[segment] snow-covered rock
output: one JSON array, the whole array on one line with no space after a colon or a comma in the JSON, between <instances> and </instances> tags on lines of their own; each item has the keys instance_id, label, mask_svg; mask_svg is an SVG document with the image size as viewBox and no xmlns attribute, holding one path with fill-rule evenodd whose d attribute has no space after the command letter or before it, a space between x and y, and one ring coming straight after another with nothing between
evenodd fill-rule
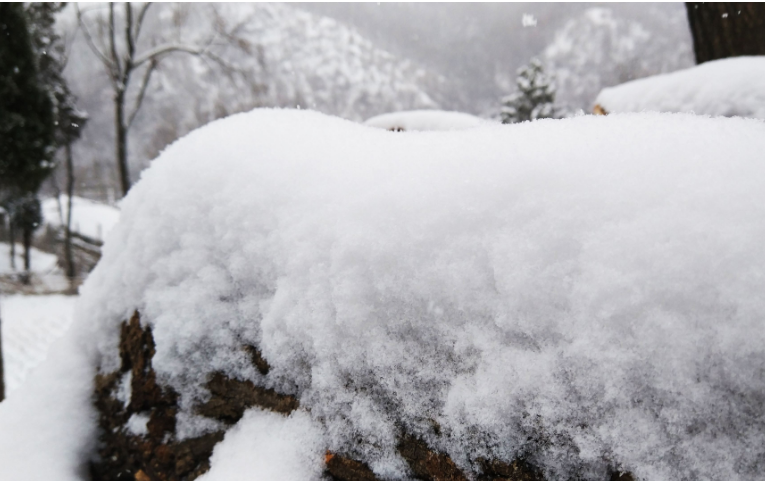
<instances>
[{"instance_id":1,"label":"snow-covered rock","mask_svg":"<svg viewBox=\"0 0 765 481\"><path fill-rule=\"evenodd\" d=\"M765 57L735 57L708 62L687 69L628 82L614 87L604 89L598 96L595 103L609 113L652 111L665 112L690 112L700 115L721 116L730 117L734 116L765 119Z\"/></svg>"},{"instance_id":2,"label":"snow-covered rock","mask_svg":"<svg viewBox=\"0 0 765 481\"><path fill-rule=\"evenodd\" d=\"M74 327L80 344L94 347L96 356L70 349L72 375L51 366L10 405L0 404L0 479L22 462L5 458L5 445L30 443L32 433L12 442L22 395L61 400L46 422L28 421L35 435L53 437L70 420L52 420L92 394L80 379L62 392L44 386L44 376L87 376L81 364L88 360L108 392L129 377L131 406L152 414L146 430L163 433L175 445L219 435L225 424L202 414L221 407L229 385L240 399L264 394L289 405L285 419L238 407L238 424L213 451L208 479L235 479L245 468L286 479L321 479L313 457L328 449L367 464L380 479L403 479L419 469L408 454L424 447L440 454L429 458L465 477L479 474L486 459L510 463L521 458L551 478L607 479L612 472L629 471L642 480L685 479L759 479L765 450L765 328L765 242L765 125L760 121L662 114L591 116L509 125L488 124L462 131L395 134L311 112L258 110L210 123L167 148L124 200L121 218L104 247L104 257L84 285ZM95 431L91 435L49 445L52 463L69 470L94 442ZM300 465L268 466L270 447L263 437L272 435L281 460ZM49 479L49 466L28 465L24 479ZM127 355L126 338L145 340ZM151 391L159 404L146 404Z\"/></svg>"},{"instance_id":3,"label":"snow-covered rock","mask_svg":"<svg viewBox=\"0 0 765 481\"><path fill-rule=\"evenodd\" d=\"M436 110L417 110L389 113L380 115L367 119L364 123L370 126L393 131L437 131L460 130L474 128L489 121L466 113Z\"/></svg>"}]
</instances>

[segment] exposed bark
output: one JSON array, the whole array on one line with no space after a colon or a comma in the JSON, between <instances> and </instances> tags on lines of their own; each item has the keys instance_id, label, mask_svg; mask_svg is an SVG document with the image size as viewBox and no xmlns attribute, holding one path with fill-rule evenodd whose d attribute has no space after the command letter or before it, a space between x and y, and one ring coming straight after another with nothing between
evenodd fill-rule
<instances>
[{"instance_id":1,"label":"exposed bark","mask_svg":"<svg viewBox=\"0 0 765 481\"><path fill-rule=\"evenodd\" d=\"M431 450L425 442L408 434L404 434L400 439L398 445L398 451L408 464L417 478L429 481L467 481L467 477L446 454L441 453Z\"/></svg>"},{"instance_id":2,"label":"exposed bark","mask_svg":"<svg viewBox=\"0 0 765 481\"><path fill-rule=\"evenodd\" d=\"M209 401L199 407L196 412L204 416L220 420L227 424L234 424L242 417L246 409L253 406L257 406L287 415L299 407L297 399L291 396L278 393L272 389L268 389L254 385L251 381L243 381L229 378L221 373L214 373L207 386L212 395Z\"/></svg>"},{"instance_id":3,"label":"exposed bark","mask_svg":"<svg viewBox=\"0 0 765 481\"><path fill-rule=\"evenodd\" d=\"M155 348L151 328L141 326L139 315L137 311L128 322L123 323L120 335L120 368L115 372L97 375L95 382L95 404L99 414L100 433L98 459L91 463L91 480L96 481L192 481L210 469L209 460L214 448L224 437L224 431L216 431L196 438L179 441L175 438L176 417L178 413L178 396L172 389L159 383L152 365ZM475 460L476 472L465 474L447 454L434 450L422 439L403 432L399 438L397 448L400 455L408 464L415 478L427 481L545 481L542 472L522 459L511 462L479 458ZM233 379L219 372L211 375L206 385L211 394L210 400L195 409L199 413L230 426L240 420L247 409L254 406L287 415L300 407L297 398L255 385L252 381ZM335 481L380 481L367 464L342 454L327 451L324 458L326 478ZM255 346L242 346L250 354L254 366L265 376L271 368ZM132 434L127 421L134 415L147 416L146 433ZM629 472L611 471L609 481L636 481ZM125 392L119 385L130 380L130 399L118 399L117 392Z\"/></svg>"},{"instance_id":4,"label":"exposed bark","mask_svg":"<svg viewBox=\"0 0 765 481\"><path fill-rule=\"evenodd\" d=\"M496 460L489 460L481 458L478 463L482 470L483 474L479 477L479 481L544 481L544 478L540 472L528 463L522 460L517 460L509 464Z\"/></svg>"},{"instance_id":5,"label":"exposed bark","mask_svg":"<svg viewBox=\"0 0 765 481\"><path fill-rule=\"evenodd\" d=\"M325 457L325 463L327 474L329 474L330 478L336 481L379 481L370 468L366 464L338 454L332 453L328 451Z\"/></svg>"},{"instance_id":6,"label":"exposed bark","mask_svg":"<svg viewBox=\"0 0 765 481\"><path fill-rule=\"evenodd\" d=\"M694 51L697 64L713 60L730 57L750 55L765 55L765 3L694 3L688 2L686 6L694 47Z\"/></svg>"}]
</instances>

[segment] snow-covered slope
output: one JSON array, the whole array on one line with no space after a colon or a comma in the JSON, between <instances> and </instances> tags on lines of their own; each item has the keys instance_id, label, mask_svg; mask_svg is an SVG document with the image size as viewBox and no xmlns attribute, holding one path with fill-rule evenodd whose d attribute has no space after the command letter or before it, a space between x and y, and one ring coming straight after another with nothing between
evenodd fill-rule
<instances>
[{"instance_id":1,"label":"snow-covered slope","mask_svg":"<svg viewBox=\"0 0 765 481\"><path fill-rule=\"evenodd\" d=\"M15 246L15 270L11 265L10 255L11 245L5 242L0 242L0 275L19 273L24 270L24 261L23 257L24 253L23 245L17 242ZM35 273L44 274L50 273L58 268L58 257L54 254L44 252L32 247L30 250L30 261L31 271Z\"/></svg>"},{"instance_id":2,"label":"snow-covered slope","mask_svg":"<svg viewBox=\"0 0 765 481\"><path fill-rule=\"evenodd\" d=\"M597 98L595 103L610 113L650 111L669 112L692 112L700 115L723 116L735 116L765 119L765 57L737 57L708 62L688 69L629 82L615 87L604 89Z\"/></svg>"},{"instance_id":3,"label":"snow-covered slope","mask_svg":"<svg viewBox=\"0 0 765 481\"><path fill-rule=\"evenodd\" d=\"M416 131L442 131L467 129L476 127L487 121L467 113L435 110L419 110L415 111L396 112L384 114L367 119L364 123L369 126L391 130Z\"/></svg>"},{"instance_id":4,"label":"snow-covered slope","mask_svg":"<svg viewBox=\"0 0 765 481\"><path fill-rule=\"evenodd\" d=\"M320 479L312 453L341 452L368 463L381 478L402 479L411 474L395 447L402 430L417 436L472 474L480 456L510 462L520 456L543 470L550 479L606 479L611 469L630 471L642 480L689 479L759 479L765 449L764 346L765 232L765 125L760 121L661 114L590 116L512 125L487 125L462 131L395 134L311 112L259 110L211 123L167 148L125 199L121 219L104 247L104 257L83 287L75 325L81 343L97 346L99 367L108 374L118 366L119 325L137 308L154 333L156 377L180 394L177 434L181 439L210 429L210 421L194 415L195 406L210 396L203 384L214 370L298 397L303 408L285 421L253 411L215 450L208 479L236 479L230 471L275 472L262 436L273 435L285 458L301 464L276 473L286 479ZM24 405L0 406L0 479L20 465L18 460L3 458L5 445L21 446L85 415L9 439L8 426ZM90 446L92 438L55 438L53 459L66 468L78 465L70 457ZM88 397L76 388L47 389L41 374L24 394L61 399L63 407ZM242 343L258 346L271 367L267 375L258 372L241 349ZM71 347L73 375L83 375L82 363L95 361ZM24 479L46 479L41 467L30 465ZM53 365L47 375L64 375Z\"/></svg>"},{"instance_id":5,"label":"snow-covered slope","mask_svg":"<svg viewBox=\"0 0 765 481\"><path fill-rule=\"evenodd\" d=\"M103 204L79 197L72 196L72 213L71 230L96 240L103 240L119 219L119 209ZM42 209L45 223L58 227L66 223L68 203L66 196L61 196L59 202L55 197L46 199L42 203Z\"/></svg>"},{"instance_id":6,"label":"snow-covered slope","mask_svg":"<svg viewBox=\"0 0 765 481\"><path fill-rule=\"evenodd\" d=\"M6 388L6 395L13 396L32 370L45 360L51 344L65 332L72 320L74 305L77 297L58 295L47 296L41 295L29 296L15 295L0 297L0 316L2 331L2 350L4 365Z\"/></svg>"}]
</instances>

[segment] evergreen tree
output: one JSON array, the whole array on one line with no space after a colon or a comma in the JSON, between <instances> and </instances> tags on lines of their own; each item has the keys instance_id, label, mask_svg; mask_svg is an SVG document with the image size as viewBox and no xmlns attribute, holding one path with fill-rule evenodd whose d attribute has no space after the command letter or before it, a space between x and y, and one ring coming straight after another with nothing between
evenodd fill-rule
<instances>
[{"instance_id":1,"label":"evergreen tree","mask_svg":"<svg viewBox=\"0 0 765 481\"><path fill-rule=\"evenodd\" d=\"M28 260L32 233L39 222L33 212L36 204L39 211L39 201L32 200L42 183L55 167L52 158L55 151L55 122L54 102L42 83L38 61L23 4L1 3L0 8L0 201L11 217L12 232L21 227L25 246L25 260Z\"/></svg>"},{"instance_id":2,"label":"evergreen tree","mask_svg":"<svg viewBox=\"0 0 765 481\"><path fill-rule=\"evenodd\" d=\"M502 107L500 113L502 123L514 123L544 118L554 118L558 114L553 104L555 97L555 87L552 77L546 74L542 64L538 59L533 58L528 66L518 69L517 87L518 91L502 99Z\"/></svg>"},{"instance_id":3,"label":"evergreen tree","mask_svg":"<svg viewBox=\"0 0 765 481\"><path fill-rule=\"evenodd\" d=\"M55 16L65 7L65 3L34 3L28 3L25 9L30 28L34 50L37 54L40 82L45 89L54 106L55 118L55 143L57 149L64 149L64 155L66 175L67 211L64 233L64 250L66 274L72 280L76 275L71 240L72 199L74 188L73 163L71 146L80 136L88 118L86 113L78 109L76 96L71 92L63 75L67 60L64 43L55 29Z\"/></svg>"},{"instance_id":4,"label":"evergreen tree","mask_svg":"<svg viewBox=\"0 0 765 481\"><path fill-rule=\"evenodd\" d=\"M15 192L36 192L42 182L52 170L53 165L51 161L54 150L54 115L52 101L40 83L35 55L22 4L3 2L0 6L0 187L7 196Z\"/></svg>"}]
</instances>

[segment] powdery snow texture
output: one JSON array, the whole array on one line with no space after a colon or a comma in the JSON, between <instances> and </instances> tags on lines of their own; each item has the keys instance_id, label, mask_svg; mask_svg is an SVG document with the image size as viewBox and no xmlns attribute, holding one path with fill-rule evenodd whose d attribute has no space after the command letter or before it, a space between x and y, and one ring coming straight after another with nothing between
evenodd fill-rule
<instances>
[{"instance_id":1,"label":"powdery snow texture","mask_svg":"<svg viewBox=\"0 0 765 481\"><path fill-rule=\"evenodd\" d=\"M212 455L210 471L201 477L198 481L298 481L321 480L323 471L324 445L322 429L305 412L296 411L286 418L279 414L254 408L246 412L243 418L231 429L227 432L223 441L216 446Z\"/></svg>"},{"instance_id":2,"label":"powdery snow texture","mask_svg":"<svg viewBox=\"0 0 765 481\"><path fill-rule=\"evenodd\" d=\"M603 479L609 466L630 471L640 479L758 479L765 454L765 328L765 189L765 125L759 121L656 114L592 116L509 125L487 125L464 131L398 135L310 112L259 110L211 123L165 149L124 201L122 216L104 247L104 257L83 287L77 317L81 343L96 344L104 371L117 368L118 325L137 308L154 330L156 375L180 392L179 434L189 437L209 428L189 410L207 395L201 386L213 370L297 395L321 430L326 448L365 460L381 477L405 477L406 466L394 449L400 426L448 454L466 471L479 455L509 461L523 455L551 478ZM311 455L320 436L305 421L277 420L269 414L252 412L216 449L208 478L241 476L240 469L275 470L257 451L272 442L286 446L279 456L296 460L289 473L318 473ZM57 417L81 412L92 390L82 354L70 354L73 367L59 378L78 380L55 395L60 405L41 420L21 417L38 430ZM29 382L0 409L0 453L5 456L11 414L25 413L21 399L49 399L55 390ZM240 345L257 344L272 367L266 379L256 371ZM57 460L87 445L80 438L71 446L54 445ZM5 461L0 463L1 479L23 479L9 476ZM47 363L48 374L64 367Z\"/></svg>"},{"instance_id":3,"label":"powdery snow texture","mask_svg":"<svg viewBox=\"0 0 765 481\"><path fill-rule=\"evenodd\" d=\"M611 113L651 111L666 112L692 112L700 115L721 116L729 117L734 116L765 119L765 57L735 57L703 63L698 66L674 72L632 81L615 87L604 89L597 98L595 103Z\"/></svg>"},{"instance_id":4,"label":"powdery snow texture","mask_svg":"<svg viewBox=\"0 0 765 481\"><path fill-rule=\"evenodd\" d=\"M379 115L368 119L364 123L369 126L391 130L418 131L437 131L462 130L476 127L488 122L487 121L466 113L435 110L416 110L412 111L395 112Z\"/></svg>"}]
</instances>

